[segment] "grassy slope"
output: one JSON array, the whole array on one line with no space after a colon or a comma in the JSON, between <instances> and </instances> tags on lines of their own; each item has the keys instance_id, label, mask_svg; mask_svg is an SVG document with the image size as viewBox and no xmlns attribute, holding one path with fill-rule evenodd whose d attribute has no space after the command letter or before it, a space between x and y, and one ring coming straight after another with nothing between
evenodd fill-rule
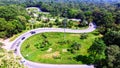
<instances>
[{"instance_id":1,"label":"grassy slope","mask_svg":"<svg viewBox=\"0 0 120 68\"><path fill-rule=\"evenodd\" d=\"M58 41L63 40L65 39L63 38L64 34L62 33L44 33L47 37L48 40L52 45L48 47L53 49L52 50L51 52L44 51L40 51L42 50L36 48L35 46L34 48L35 43L43 41L43 36L42 38L41 34L38 34L33 36L29 38L23 43L21 48L21 52L26 59L36 62L47 63L63 64L82 64L82 62L78 62L73 59L73 57L75 57L77 55L88 55L87 50L89 48L96 37L100 37L98 36L93 35L95 34L89 33L87 39L82 40L81 38L80 40L80 35L82 34L71 34L67 33L65 36L66 39L65 40L69 40L72 42L70 43L69 44L65 44L61 45L57 43ZM81 47L79 51L76 52L78 53L72 54L69 52L63 52L63 49L66 49L70 47L71 43L73 42L75 42L75 41L81 44ZM62 58L60 59L53 59L52 55L58 55ZM25 48L29 43L30 47L29 48Z\"/></svg>"}]
</instances>

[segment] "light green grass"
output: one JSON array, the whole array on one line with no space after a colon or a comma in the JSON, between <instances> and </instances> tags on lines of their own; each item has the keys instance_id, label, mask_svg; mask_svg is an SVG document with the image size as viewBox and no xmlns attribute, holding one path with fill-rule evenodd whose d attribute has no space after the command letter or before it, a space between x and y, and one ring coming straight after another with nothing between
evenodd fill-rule
<instances>
[{"instance_id":1,"label":"light green grass","mask_svg":"<svg viewBox=\"0 0 120 68\"><path fill-rule=\"evenodd\" d=\"M86 56L88 55L87 50L92 44L92 43L96 37L100 37L97 35L92 34L94 33L88 33L88 35L87 39L80 39L80 35L82 34L74 34L66 33L65 36L65 40L71 40L70 41L70 43L68 44L63 44L61 45L56 42L61 41L63 41L64 39L64 33L42 33L47 36L47 40L50 42L51 46L48 46L48 48L52 48L52 51L51 52L47 52L47 50L43 51L42 51L39 49L38 49L34 46L36 42L37 43L45 40L42 39L44 39L41 34L39 34L32 36L23 42L25 43L22 44L21 51L22 55L27 59L35 62L45 63L58 64L82 64L82 62L80 61L78 62L72 58L78 55L85 55L83 56L87 55ZM68 51L69 52L63 52L63 49L71 48L69 47L71 46L73 42L79 42L77 43L81 44L81 46L80 50L79 50L75 52L77 53L73 54ZM51 55L55 55L53 54L58 55L62 58L56 59L55 60L52 56L51 58ZM28 48L25 47L29 44L31 46Z\"/></svg>"}]
</instances>

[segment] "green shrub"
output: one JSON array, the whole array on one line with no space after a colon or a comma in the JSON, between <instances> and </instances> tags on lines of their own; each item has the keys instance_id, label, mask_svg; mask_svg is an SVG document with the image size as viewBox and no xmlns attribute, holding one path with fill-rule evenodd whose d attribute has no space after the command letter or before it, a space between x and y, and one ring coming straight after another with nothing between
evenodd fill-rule
<instances>
[{"instance_id":1,"label":"green shrub","mask_svg":"<svg viewBox=\"0 0 120 68\"><path fill-rule=\"evenodd\" d=\"M87 39L88 35L85 33L81 34L80 40L81 39Z\"/></svg>"}]
</instances>

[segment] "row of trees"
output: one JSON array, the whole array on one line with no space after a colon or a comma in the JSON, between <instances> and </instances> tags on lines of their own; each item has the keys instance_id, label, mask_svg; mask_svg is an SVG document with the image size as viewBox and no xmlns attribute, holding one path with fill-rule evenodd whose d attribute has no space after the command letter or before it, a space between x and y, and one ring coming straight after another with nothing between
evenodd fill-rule
<instances>
[{"instance_id":1,"label":"row of trees","mask_svg":"<svg viewBox=\"0 0 120 68\"><path fill-rule=\"evenodd\" d=\"M120 30L120 25L111 25L113 24L109 25L112 27L108 27L104 28L106 30L102 32L103 31L101 31L103 35L103 40L107 46L105 47L107 47L105 52L106 58L97 62L97 67L112 68L119 68L120 67L119 63L120 65L120 41L119 43L120 39L120 32L119 34Z\"/></svg>"},{"instance_id":2,"label":"row of trees","mask_svg":"<svg viewBox=\"0 0 120 68\"><path fill-rule=\"evenodd\" d=\"M85 3L81 2L83 3L77 2L79 3L74 2L70 1L72 2L67 1L69 2L61 2L63 3L59 2L53 2L55 1L49 2L50 1L46 2L39 2L33 5L33 6L37 6L41 8L42 11L49 12L54 16L60 16L64 17L73 18L81 19L81 22L85 20L89 21L87 22L92 22L92 21L97 23L97 25L101 25L99 26L113 23L118 23L116 24L120 23L119 16L120 18L119 14L120 16L119 6L110 4L106 4L108 3L102 5L102 6L97 4L93 4L86 2L88 3ZM107 5L109 6L106 6Z\"/></svg>"}]
</instances>

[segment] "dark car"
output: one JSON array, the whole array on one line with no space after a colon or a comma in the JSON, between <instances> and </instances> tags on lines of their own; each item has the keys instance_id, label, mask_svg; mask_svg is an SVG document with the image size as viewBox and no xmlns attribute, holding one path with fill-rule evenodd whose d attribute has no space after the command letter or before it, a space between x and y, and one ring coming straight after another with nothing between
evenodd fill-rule
<instances>
[{"instance_id":1,"label":"dark car","mask_svg":"<svg viewBox=\"0 0 120 68\"><path fill-rule=\"evenodd\" d=\"M17 51L17 49L15 49L14 52L15 54Z\"/></svg>"},{"instance_id":2,"label":"dark car","mask_svg":"<svg viewBox=\"0 0 120 68\"><path fill-rule=\"evenodd\" d=\"M26 38L24 37L23 36L21 40L24 40Z\"/></svg>"},{"instance_id":3,"label":"dark car","mask_svg":"<svg viewBox=\"0 0 120 68\"><path fill-rule=\"evenodd\" d=\"M33 34L37 33L34 31L29 32L32 34Z\"/></svg>"},{"instance_id":4,"label":"dark car","mask_svg":"<svg viewBox=\"0 0 120 68\"><path fill-rule=\"evenodd\" d=\"M22 63L23 63L26 61L24 60L19 61Z\"/></svg>"}]
</instances>

